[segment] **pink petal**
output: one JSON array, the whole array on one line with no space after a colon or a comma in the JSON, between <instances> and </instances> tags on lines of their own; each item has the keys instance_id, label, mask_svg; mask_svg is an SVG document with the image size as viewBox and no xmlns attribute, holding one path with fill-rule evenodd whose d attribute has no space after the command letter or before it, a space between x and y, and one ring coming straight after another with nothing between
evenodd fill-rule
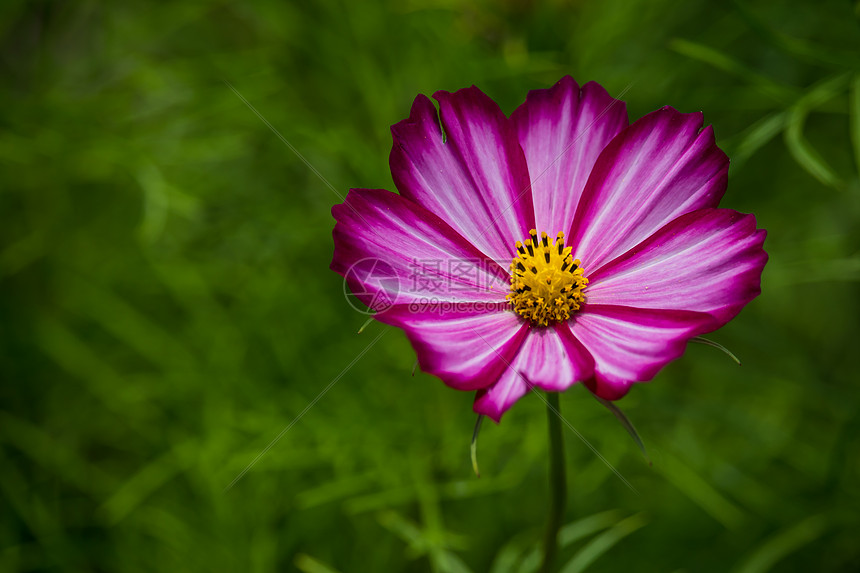
<instances>
[{"instance_id":1,"label":"pink petal","mask_svg":"<svg viewBox=\"0 0 860 573\"><path fill-rule=\"evenodd\" d=\"M473 407L474 412L491 417L497 424L504 413L517 401L530 391L531 387L525 378L514 369L509 368L504 371L499 379L491 387L481 390L477 394Z\"/></svg>"},{"instance_id":2,"label":"pink petal","mask_svg":"<svg viewBox=\"0 0 860 573\"><path fill-rule=\"evenodd\" d=\"M478 392L474 406L476 412L489 416L498 422L504 412L508 409L533 386L549 391L561 392L577 382L588 379L593 375L594 361L582 345L572 334L566 323L561 323L549 328L530 328L528 333L514 358L496 383Z\"/></svg>"},{"instance_id":3,"label":"pink petal","mask_svg":"<svg viewBox=\"0 0 860 573\"><path fill-rule=\"evenodd\" d=\"M589 303L631 306L641 308L678 309L709 313L716 318L719 326L733 318L743 307L760 293L761 274L768 257L762 248L766 232L756 229L756 217L725 209L704 209L681 216L623 255L591 274L587 294Z\"/></svg>"},{"instance_id":4,"label":"pink petal","mask_svg":"<svg viewBox=\"0 0 860 573\"><path fill-rule=\"evenodd\" d=\"M613 99L598 83L590 82L581 87L568 75L550 89L530 91L526 100L511 116L527 161L531 180L537 229L554 237L560 231L568 231L581 195L599 154L614 137L628 125L626 106L623 102Z\"/></svg>"},{"instance_id":5,"label":"pink petal","mask_svg":"<svg viewBox=\"0 0 860 573\"><path fill-rule=\"evenodd\" d=\"M378 320L402 328L415 349L422 371L437 376L446 384L458 390L476 390L493 384L505 370L516 353L528 331L528 325L514 313L500 304L496 308L484 307L477 303L462 303L458 305L441 303L436 305L398 305L377 316Z\"/></svg>"},{"instance_id":6,"label":"pink petal","mask_svg":"<svg viewBox=\"0 0 860 573\"><path fill-rule=\"evenodd\" d=\"M493 101L474 87L451 93L441 91L433 95L439 102L445 142L440 127L440 119L432 103L424 96L417 96L409 118L391 127L394 143L390 157L390 164L394 182L402 195L435 213L482 252L506 267L514 255L514 242L527 236L529 230L534 227L534 216L528 171L523 153L512 125Z\"/></svg>"},{"instance_id":7,"label":"pink petal","mask_svg":"<svg viewBox=\"0 0 860 573\"><path fill-rule=\"evenodd\" d=\"M575 256L581 259L586 272L599 267L638 244L669 222L683 214L706 207L716 207L725 190L729 158L716 146L711 126L702 130L702 113L682 114L668 106L640 119L619 134L600 154L584 191L574 219L570 234Z\"/></svg>"},{"instance_id":8,"label":"pink petal","mask_svg":"<svg viewBox=\"0 0 860 573\"><path fill-rule=\"evenodd\" d=\"M350 191L344 203L333 207L332 212L337 222L333 233L335 250L331 268L346 278L352 291L363 303L377 311L382 311L390 305L432 301L503 301L510 288L508 273L482 254L440 219L425 209L393 193L382 190L355 189Z\"/></svg>"},{"instance_id":9,"label":"pink petal","mask_svg":"<svg viewBox=\"0 0 860 573\"><path fill-rule=\"evenodd\" d=\"M570 323L572 332L594 359L594 379L585 382L591 390L604 399L615 400L623 396L634 382L648 381L669 362L681 356L685 349L687 339L712 329L714 321L710 315L690 311L641 309L619 306L586 304Z\"/></svg>"},{"instance_id":10,"label":"pink petal","mask_svg":"<svg viewBox=\"0 0 860 573\"><path fill-rule=\"evenodd\" d=\"M550 328L531 328L511 367L524 375L529 382L544 390L559 392L565 390L578 381L584 380L592 375L594 363L591 357L582 345L571 333L567 323L559 323Z\"/></svg>"}]
</instances>

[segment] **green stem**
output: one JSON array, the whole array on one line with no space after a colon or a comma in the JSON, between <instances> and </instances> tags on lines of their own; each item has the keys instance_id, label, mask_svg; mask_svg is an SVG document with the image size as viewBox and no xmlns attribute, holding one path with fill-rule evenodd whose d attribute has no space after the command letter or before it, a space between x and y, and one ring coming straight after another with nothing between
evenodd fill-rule
<instances>
[{"instance_id":1,"label":"green stem","mask_svg":"<svg viewBox=\"0 0 860 573\"><path fill-rule=\"evenodd\" d=\"M549 469L550 491L550 504L544 548L543 562L540 569L541 573L548 573L552 571L558 547L558 534L564 518L566 505L566 481L562 427L558 393L550 392L547 395L547 410L549 437L549 450L550 460Z\"/></svg>"}]
</instances>

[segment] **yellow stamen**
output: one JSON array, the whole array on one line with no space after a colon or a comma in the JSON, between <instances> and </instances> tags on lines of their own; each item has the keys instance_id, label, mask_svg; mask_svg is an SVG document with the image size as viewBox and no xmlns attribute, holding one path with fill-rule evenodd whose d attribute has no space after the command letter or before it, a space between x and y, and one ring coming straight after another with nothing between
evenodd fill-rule
<instances>
[{"instance_id":1,"label":"yellow stamen","mask_svg":"<svg viewBox=\"0 0 860 573\"><path fill-rule=\"evenodd\" d=\"M564 233L558 233L556 240L550 243L547 233L542 232L539 237L537 231L533 229L526 243L516 242L517 255L511 263L511 292L506 298L512 305L514 310L533 324L539 326L547 326L552 323L568 320L580 307L585 300L583 292L589 280L584 277L580 259L572 260L570 247L564 247Z\"/></svg>"}]
</instances>

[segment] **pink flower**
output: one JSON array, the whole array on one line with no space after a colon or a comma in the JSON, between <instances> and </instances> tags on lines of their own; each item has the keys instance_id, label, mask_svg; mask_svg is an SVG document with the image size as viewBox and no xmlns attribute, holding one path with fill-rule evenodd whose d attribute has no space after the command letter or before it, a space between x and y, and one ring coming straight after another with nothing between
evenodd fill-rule
<instances>
[{"instance_id":1,"label":"pink flower","mask_svg":"<svg viewBox=\"0 0 860 573\"><path fill-rule=\"evenodd\" d=\"M624 396L633 383L651 380L662 367L682 354L689 339L723 326L760 292L760 276L768 257L762 248L765 236L752 215L716 208L727 186L728 157L716 146L711 126L703 128L702 113L683 114L667 106L628 125L626 107L594 82L579 86L567 76L550 89L533 91L509 118L477 87L434 94L440 111L422 94L415 99L409 118L394 125L390 167L399 195L383 190L353 189L332 211L335 218L333 270L346 277L351 289L368 305L385 300L375 319L402 328L415 348L421 368L457 390L478 391L473 409L496 420L533 386L558 393L581 381L597 396L613 401ZM366 259L378 261L379 265L355 264Z\"/></svg>"}]
</instances>

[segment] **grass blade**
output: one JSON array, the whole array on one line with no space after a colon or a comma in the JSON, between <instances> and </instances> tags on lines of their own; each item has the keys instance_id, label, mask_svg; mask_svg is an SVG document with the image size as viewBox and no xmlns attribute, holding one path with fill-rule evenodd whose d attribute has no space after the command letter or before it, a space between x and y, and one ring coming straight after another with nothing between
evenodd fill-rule
<instances>
[{"instance_id":1,"label":"grass blade","mask_svg":"<svg viewBox=\"0 0 860 573\"><path fill-rule=\"evenodd\" d=\"M664 452L660 463L656 466L668 480L712 517L730 530L737 529L745 521L745 515L742 510L716 490L712 485L678 459L667 452Z\"/></svg>"},{"instance_id":2,"label":"grass blade","mask_svg":"<svg viewBox=\"0 0 860 573\"><path fill-rule=\"evenodd\" d=\"M562 573L580 573L584 571L600 557L626 537L647 524L647 520L642 512L632 516L620 522L604 533L595 538L579 551L562 569Z\"/></svg>"},{"instance_id":3,"label":"grass blade","mask_svg":"<svg viewBox=\"0 0 860 573\"><path fill-rule=\"evenodd\" d=\"M598 532L622 523L622 513L617 510L609 510L583 518L565 525L559 532L559 548L562 549ZM541 546L536 546L526 555L516 573L536 573L541 561ZM515 570L511 567L510 571Z\"/></svg>"},{"instance_id":4,"label":"grass blade","mask_svg":"<svg viewBox=\"0 0 860 573\"><path fill-rule=\"evenodd\" d=\"M743 165L758 151L783 131L787 125L788 113L783 111L771 114L758 121L742 132L734 136L724 144L724 148L731 159L731 167L735 172Z\"/></svg>"},{"instance_id":5,"label":"grass blade","mask_svg":"<svg viewBox=\"0 0 860 573\"><path fill-rule=\"evenodd\" d=\"M294 561L296 568L303 573L338 573L338 571L310 556L305 554L298 554Z\"/></svg>"},{"instance_id":6,"label":"grass blade","mask_svg":"<svg viewBox=\"0 0 860 573\"><path fill-rule=\"evenodd\" d=\"M857 58L855 53L837 50L832 46L821 46L786 35L768 24L757 16L740 0L734 0L732 4L751 29L768 41L774 46L786 53L815 64L825 64L841 68L856 68L858 64Z\"/></svg>"},{"instance_id":7,"label":"grass blade","mask_svg":"<svg viewBox=\"0 0 860 573\"><path fill-rule=\"evenodd\" d=\"M791 527L776 534L767 541L737 569L737 573L765 573L788 555L821 536L826 530L829 524L825 515L814 515Z\"/></svg>"},{"instance_id":8,"label":"grass blade","mask_svg":"<svg viewBox=\"0 0 860 573\"><path fill-rule=\"evenodd\" d=\"M676 52L691 59L700 61L735 76L740 77L777 101L788 104L795 100L797 94L793 88L780 84L750 68L727 55L711 47L682 39L677 38L670 41L669 47Z\"/></svg>"},{"instance_id":9,"label":"grass blade","mask_svg":"<svg viewBox=\"0 0 860 573\"><path fill-rule=\"evenodd\" d=\"M855 162L859 175L860 173L860 74L856 74L851 84L849 102L850 126L850 134L854 150Z\"/></svg>"},{"instance_id":10,"label":"grass blade","mask_svg":"<svg viewBox=\"0 0 860 573\"><path fill-rule=\"evenodd\" d=\"M811 89L792 106L785 135L785 141L789 151L800 166L823 184L836 189L842 187L842 181L838 175L812 146L804 136L804 129L807 116L812 110L838 95L843 91L849 80L849 74L842 74L828 79Z\"/></svg>"}]
</instances>

